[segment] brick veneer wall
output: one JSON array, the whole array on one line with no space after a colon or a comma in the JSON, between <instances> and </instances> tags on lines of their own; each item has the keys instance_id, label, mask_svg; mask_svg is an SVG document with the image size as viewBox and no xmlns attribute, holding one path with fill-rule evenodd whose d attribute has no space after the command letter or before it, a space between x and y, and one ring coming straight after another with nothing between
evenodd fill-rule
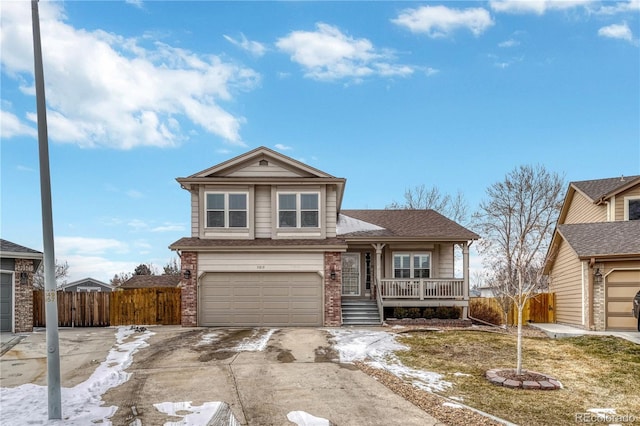
<instances>
[{"instance_id":1,"label":"brick veneer wall","mask_svg":"<svg viewBox=\"0 0 640 426\"><path fill-rule=\"evenodd\" d=\"M15 303L14 310L14 330L16 333L21 332L33 332L33 285L35 270L34 260L28 259L15 259L14 290L15 291L14 298ZM26 279L21 279L21 272L27 272Z\"/></svg>"},{"instance_id":2,"label":"brick veneer wall","mask_svg":"<svg viewBox=\"0 0 640 426\"><path fill-rule=\"evenodd\" d=\"M341 284L342 280L341 269L341 252L325 252L324 257L324 326L341 326L342 319L341 314ZM335 279L331 279L331 269L333 265L335 275Z\"/></svg>"},{"instance_id":3,"label":"brick veneer wall","mask_svg":"<svg viewBox=\"0 0 640 426\"><path fill-rule=\"evenodd\" d=\"M604 280L603 276L597 276L593 275L593 315L594 329L597 331L604 331L606 326L605 315L605 295ZM602 264L597 264L593 267L598 267L601 273L604 273L604 269Z\"/></svg>"},{"instance_id":4,"label":"brick veneer wall","mask_svg":"<svg viewBox=\"0 0 640 426\"><path fill-rule=\"evenodd\" d=\"M193 327L197 326L197 274L198 276L197 263L198 257L197 252L182 252L181 257L181 325L184 327ZM184 278L185 271L190 270L190 279Z\"/></svg>"}]
</instances>

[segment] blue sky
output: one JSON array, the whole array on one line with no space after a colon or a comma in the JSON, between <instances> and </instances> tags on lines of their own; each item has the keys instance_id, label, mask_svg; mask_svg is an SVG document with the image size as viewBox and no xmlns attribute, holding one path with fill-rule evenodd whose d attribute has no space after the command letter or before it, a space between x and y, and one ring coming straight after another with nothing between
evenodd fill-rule
<instances>
[{"instance_id":1,"label":"blue sky","mask_svg":"<svg viewBox=\"0 0 640 426\"><path fill-rule=\"evenodd\" d=\"M117 272L131 272L140 262L163 266L175 255L166 246L189 233L189 196L175 181L259 146L267 146L348 181L342 208L381 208L402 199L405 189L424 184L452 194L462 191L473 211L489 186L520 164L542 164L570 181L640 174L640 1L501 1L465 2L232 2L106 1L39 2L48 110L56 257L69 263L69 282L86 276L107 281ZM30 1L4 1L0 4L1 26L0 158L1 164L1 237L42 251Z\"/></svg>"}]
</instances>

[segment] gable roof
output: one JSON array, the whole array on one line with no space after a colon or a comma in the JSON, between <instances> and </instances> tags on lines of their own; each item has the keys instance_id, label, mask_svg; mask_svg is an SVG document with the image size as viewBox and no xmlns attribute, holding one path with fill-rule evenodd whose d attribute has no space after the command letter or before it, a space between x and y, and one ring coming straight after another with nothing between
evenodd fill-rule
<instances>
[{"instance_id":1,"label":"gable roof","mask_svg":"<svg viewBox=\"0 0 640 426\"><path fill-rule=\"evenodd\" d=\"M446 240L461 241L476 240L480 237L473 232L433 210L396 210L386 209L384 210L343 210L338 220L338 236L347 239L355 238L359 239L378 238L405 240L413 239L442 241ZM360 227L350 225L353 219L360 221Z\"/></svg>"},{"instance_id":2,"label":"gable roof","mask_svg":"<svg viewBox=\"0 0 640 426\"><path fill-rule=\"evenodd\" d=\"M146 288L157 287L177 287L181 278L179 275L134 275L122 284L119 288L126 289Z\"/></svg>"},{"instance_id":3,"label":"gable roof","mask_svg":"<svg viewBox=\"0 0 640 426\"><path fill-rule=\"evenodd\" d=\"M9 240L0 239L0 257L3 258L31 259L35 260L34 265L34 270L38 269L43 259L43 253L39 251L8 241Z\"/></svg>"},{"instance_id":4,"label":"gable roof","mask_svg":"<svg viewBox=\"0 0 640 426\"><path fill-rule=\"evenodd\" d=\"M640 256L640 221L617 221L615 222L604 222L577 224L563 224L558 226L558 232L580 258L605 257Z\"/></svg>"},{"instance_id":5,"label":"gable roof","mask_svg":"<svg viewBox=\"0 0 640 426\"><path fill-rule=\"evenodd\" d=\"M87 283L92 284L98 285L106 288L113 289L115 287L107 283L91 278L85 278L69 283L68 283L60 287L60 289L64 289L78 285Z\"/></svg>"},{"instance_id":6,"label":"gable roof","mask_svg":"<svg viewBox=\"0 0 640 426\"><path fill-rule=\"evenodd\" d=\"M339 211L342 201L346 179L333 176L292 158L263 146L186 177L176 179L184 189L191 190L197 185L215 183L248 185L257 183L255 176L233 175L237 171L256 163L264 161L267 167L274 166L286 172L284 176L264 177L258 178L261 184L274 183L296 184L314 182L325 184L335 184L337 191L337 205Z\"/></svg>"},{"instance_id":7,"label":"gable roof","mask_svg":"<svg viewBox=\"0 0 640 426\"><path fill-rule=\"evenodd\" d=\"M303 172L311 177L328 178L335 178L335 177L292 158L263 146L255 149L213 166L188 177L195 178L212 177L216 175L221 175L226 171L237 168L242 165L256 160L269 159L274 160L281 165L290 169Z\"/></svg>"},{"instance_id":8,"label":"gable roof","mask_svg":"<svg viewBox=\"0 0 640 426\"><path fill-rule=\"evenodd\" d=\"M637 184L640 184L640 176L631 176L625 177L619 177L571 182L571 185L589 198L592 202L597 203L606 199Z\"/></svg>"}]
</instances>

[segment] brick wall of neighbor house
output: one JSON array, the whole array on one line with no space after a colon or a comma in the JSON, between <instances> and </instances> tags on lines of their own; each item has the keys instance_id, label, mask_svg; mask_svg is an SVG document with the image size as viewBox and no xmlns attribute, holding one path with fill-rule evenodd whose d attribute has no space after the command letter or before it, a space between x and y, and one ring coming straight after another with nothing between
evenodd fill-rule
<instances>
[{"instance_id":1,"label":"brick wall of neighbor house","mask_svg":"<svg viewBox=\"0 0 640 426\"><path fill-rule=\"evenodd\" d=\"M341 326L341 252L325 252L324 257L324 326ZM335 279L331 279L331 269L333 265L335 273Z\"/></svg>"},{"instance_id":2,"label":"brick wall of neighbor house","mask_svg":"<svg viewBox=\"0 0 640 426\"><path fill-rule=\"evenodd\" d=\"M33 332L33 283L35 270L34 269L34 260L26 259L15 259L15 272L14 276L15 300L15 307L14 312L15 318L14 329L16 333L21 332ZM27 272L27 279L21 279L21 272Z\"/></svg>"},{"instance_id":3,"label":"brick wall of neighbor house","mask_svg":"<svg viewBox=\"0 0 640 426\"><path fill-rule=\"evenodd\" d=\"M181 252L181 259L181 325L184 327L193 327L197 326L197 277L198 273L197 268L197 263L198 257L197 252ZM189 279L184 278L185 270L189 270L191 274Z\"/></svg>"},{"instance_id":4,"label":"brick wall of neighbor house","mask_svg":"<svg viewBox=\"0 0 640 426\"><path fill-rule=\"evenodd\" d=\"M602 331L606 329L605 318L605 295L604 280L603 276L593 276L593 326L596 331ZM595 267L599 267L600 272L604 271L602 264L596 264Z\"/></svg>"}]
</instances>

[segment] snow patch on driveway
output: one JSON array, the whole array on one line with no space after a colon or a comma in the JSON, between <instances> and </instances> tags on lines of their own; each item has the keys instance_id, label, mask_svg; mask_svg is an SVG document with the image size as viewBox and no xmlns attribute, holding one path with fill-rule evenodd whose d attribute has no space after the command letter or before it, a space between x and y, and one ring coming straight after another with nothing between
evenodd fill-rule
<instances>
[{"instance_id":1,"label":"snow patch on driveway","mask_svg":"<svg viewBox=\"0 0 640 426\"><path fill-rule=\"evenodd\" d=\"M0 388L0 424L14 424L83 426L95 423L100 423L104 425L112 425L108 419L116 412L118 407L113 406L109 407L102 406L102 395L110 389L124 383L130 378L131 374L123 371L132 364L132 356L138 349L148 346L146 340L155 333L147 331L135 335L132 339L128 339L137 331L126 327L119 327L116 332L116 344L109 352L105 361L101 363L87 380L71 388L61 388L62 410L62 420L48 420L48 387L31 384L25 384L15 388Z\"/></svg>"},{"instance_id":2,"label":"snow patch on driveway","mask_svg":"<svg viewBox=\"0 0 640 426\"><path fill-rule=\"evenodd\" d=\"M409 348L397 342L395 334L382 331L338 329L329 329L328 331L333 337L333 346L338 352L340 356L340 362L349 363L360 361L375 368L386 370L398 377L410 381L414 386L427 391L441 391L453 385L449 382L443 380L443 376L437 373L414 369L403 365L394 353L396 351L408 350Z\"/></svg>"},{"instance_id":3,"label":"snow patch on driveway","mask_svg":"<svg viewBox=\"0 0 640 426\"><path fill-rule=\"evenodd\" d=\"M182 419L176 422L165 422L163 426L198 426L208 424L220 409L229 408L226 404L219 402L206 402L199 406L193 406L189 400L184 402L166 402L154 404L154 407L159 411L170 416L181 417ZM226 420L225 426L241 426L230 412ZM183 414L187 412L190 414Z\"/></svg>"},{"instance_id":4,"label":"snow patch on driveway","mask_svg":"<svg viewBox=\"0 0 640 426\"><path fill-rule=\"evenodd\" d=\"M314 416L310 414L303 411L293 411L287 414L287 418L289 421L294 423L298 426L330 426L330 422L326 419Z\"/></svg>"},{"instance_id":5,"label":"snow patch on driveway","mask_svg":"<svg viewBox=\"0 0 640 426\"><path fill-rule=\"evenodd\" d=\"M231 349L231 351L244 352L256 352L263 351L266 347L268 342L271 337L278 329L270 329L265 332L263 329L257 329L253 331L252 336L245 338L235 347Z\"/></svg>"}]
</instances>

